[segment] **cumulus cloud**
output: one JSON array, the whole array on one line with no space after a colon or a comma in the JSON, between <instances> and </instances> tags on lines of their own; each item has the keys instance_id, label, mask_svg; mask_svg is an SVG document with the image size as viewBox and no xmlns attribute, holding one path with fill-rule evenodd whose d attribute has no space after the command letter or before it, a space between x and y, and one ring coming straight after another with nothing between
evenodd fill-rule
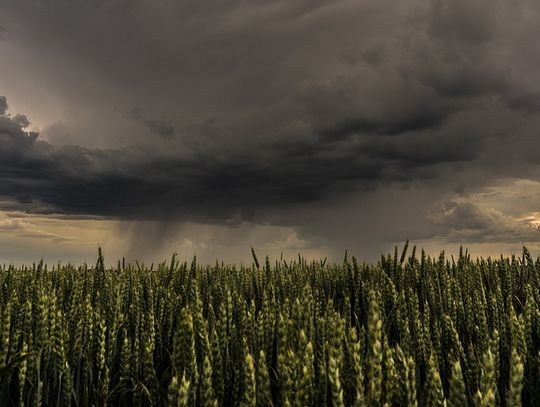
<instances>
[{"instance_id":1,"label":"cumulus cloud","mask_svg":"<svg viewBox=\"0 0 540 407\"><path fill-rule=\"evenodd\" d=\"M513 216L493 208L479 206L469 199L459 199L444 202L432 208L429 218L438 228L439 237L443 237L450 242L497 243L536 242L540 241L540 219L537 212L526 213L519 216Z\"/></svg>"}]
</instances>

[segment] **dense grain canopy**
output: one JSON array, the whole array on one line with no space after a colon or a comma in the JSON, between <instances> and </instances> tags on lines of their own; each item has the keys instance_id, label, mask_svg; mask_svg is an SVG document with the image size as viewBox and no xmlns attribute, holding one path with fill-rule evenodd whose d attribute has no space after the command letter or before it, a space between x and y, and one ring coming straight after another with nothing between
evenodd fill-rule
<instances>
[{"instance_id":1,"label":"dense grain canopy","mask_svg":"<svg viewBox=\"0 0 540 407\"><path fill-rule=\"evenodd\" d=\"M56 266L51 269L41 264L28 268L3 268L0 272L0 402L4 405L67 405L272 406L444 406L539 406L540 366L540 259L534 260L526 249L521 257L474 260L465 252L454 258L407 255L405 247L401 255L385 256L375 265L359 264L354 257L336 265L321 261L259 261L253 251L254 262L250 267L206 266L173 261L149 268L118 263L116 268L105 268L101 255L95 267Z\"/></svg>"}]
</instances>

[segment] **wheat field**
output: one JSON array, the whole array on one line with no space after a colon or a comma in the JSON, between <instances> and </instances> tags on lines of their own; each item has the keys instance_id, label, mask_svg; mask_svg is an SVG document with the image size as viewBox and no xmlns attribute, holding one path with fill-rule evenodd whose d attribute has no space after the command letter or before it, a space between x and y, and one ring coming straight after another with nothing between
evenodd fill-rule
<instances>
[{"instance_id":1,"label":"wheat field","mask_svg":"<svg viewBox=\"0 0 540 407\"><path fill-rule=\"evenodd\" d=\"M406 246L400 251L382 257L377 264L362 264L348 255L338 264L302 259L259 262L254 250L252 266L202 265L176 260L150 267L120 263L114 268L105 268L101 250L95 266L58 265L50 268L41 263L19 268L4 266L0 271L0 404L28 406L129 406L134 405L163 406L499 406L540 405L540 259L534 260L525 247L522 255L505 258L474 259L463 249L457 258L432 258Z\"/></svg>"}]
</instances>

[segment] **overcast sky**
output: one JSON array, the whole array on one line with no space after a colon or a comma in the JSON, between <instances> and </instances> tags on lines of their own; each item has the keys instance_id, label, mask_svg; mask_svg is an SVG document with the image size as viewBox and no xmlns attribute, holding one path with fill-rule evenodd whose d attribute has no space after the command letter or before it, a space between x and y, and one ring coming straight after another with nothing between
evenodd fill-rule
<instances>
[{"instance_id":1,"label":"overcast sky","mask_svg":"<svg viewBox=\"0 0 540 407\"><path fill-rule=\"evenodd\" d=\"M123 256L151 261L167 258L174 250L187 258L195 253L203 260L249 261L251 245L261 254L340 258L345 250L370 261L407 238L433 252L443 249L454 253L461 243L478 255L510 253L527 244L535 255L540 252L540 56L536 42L540 35L540 3L536 0L318 0L248 1L226 0L0 0L0 262L27 262L35 259L93 261L99 244L111 260Z\"/></svg>"}]
</instances>

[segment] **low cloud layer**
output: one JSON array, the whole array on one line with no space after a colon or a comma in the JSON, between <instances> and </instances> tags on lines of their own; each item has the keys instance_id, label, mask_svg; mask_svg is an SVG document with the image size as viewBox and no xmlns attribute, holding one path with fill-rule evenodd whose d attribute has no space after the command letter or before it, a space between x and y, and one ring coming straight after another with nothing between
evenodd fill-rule
<instances>
[{"instance_id":1,"label":"low cloud layer","mask_svg":"<svg viewBox=\"0 0 540 407\"><path fill-rule=\"evenodd\" d=\"M368 138L346 143L332 140L304 142L294 140L266 143L259 146L260 152L247 147L243 150L214 155L201 150L186 157L167 156L163 153L146 154L141 148L125 150L111 149L102 150L71 146L56 147L40 139L37 133L25 131L19 119L20 115L12 116L5 114L0 117L0 165L2 176L0 195L9 202L10 209L26 210L31 212L102 216L129 219L176 219L219 223L233 221L252 220L258 211L319 200L330 194L353 188L361 191L375 188L382 182L409 182L425 171L436 171L438 165L470 160L474 157L469 152L451 151L447 149L432 149L429 156L414 146L425 141L408 139L409 146L387 140L387 148L381 148L380 143Z\"/></svg>"}]
</instances>

